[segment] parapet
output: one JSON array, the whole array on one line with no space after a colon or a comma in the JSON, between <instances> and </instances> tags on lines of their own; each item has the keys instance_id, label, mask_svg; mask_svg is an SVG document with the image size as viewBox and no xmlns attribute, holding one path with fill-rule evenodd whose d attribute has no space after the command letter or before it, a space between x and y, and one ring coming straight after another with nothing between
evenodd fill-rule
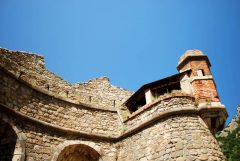
<instances>
[{"instance_id":1,"label":"parapet","mask_svg":"<svg viewBox=\"0 0 240 161\"><path fill-rule=\"evenodd\" d=\"M44 57L39 55L20 51L13 51L6 49L0 48L0 68L12 74L17 78L28 83L32 86L44 91L49 94L54 96L63 98L64 100L68 100L77 104L87 104L96 108L109 110L116 111L116 108L122 104L132 93L131 91L127 90L114 86L110 84L109 78L105 77L100 77L89 81L84 83L78 83L74 85L70 84L62 78L47 70L45 66Z\"/></svg>"},{"instance_id":2,"label":"parapet","mask_svg":"<svg viewBox=\"0 0 240 161\"><path fill-rule=\"evenodd\" d=\"M208 58L204 53L199 50L187 50L180 59L178 63L177 69L179 70L179 73L172 76L155 81L144 85L131 96L124 104L130 112L129 117L130 118L139 114L143 112L149 108L159 103L164 98L171 98L178 97L182 95L186 97L190 97L195 107L200 109L199 110L204 112L200 114L204 120L211 130L215 132L221 130L227 117L227 114L224 105L222 105L219 98L214 80L210 70L210 62ZM209 111L204 108L209 108Z\"/></svg>"}]
</instances>

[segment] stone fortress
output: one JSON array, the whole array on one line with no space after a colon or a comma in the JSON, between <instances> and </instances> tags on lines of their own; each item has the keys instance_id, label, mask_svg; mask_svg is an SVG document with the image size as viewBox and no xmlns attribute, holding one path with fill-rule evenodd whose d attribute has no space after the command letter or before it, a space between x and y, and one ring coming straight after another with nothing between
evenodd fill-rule
<instances>
[{"instance_id":1,"label":"stone fortress","mask_svg":"<svg viewBox=\"0 0 240 161\"><path fill-rule=\"evenodd\" d=\"M84 83L70 84L58 76L45 69L43 57L35 54L17 51L12 51L1 48L0 53L0 161L120 161L179 161L224 160L224 157L214 136L216 132L223 129L225 121L228 115L224 106L219 99L214 80L210 70L211 65L208 57L198 50L188 50L180 59L177 66L178 74L144 85L134 93L130 91L111 85L108 78L104 77L97 78Z\"/></svg>"}]
</instances>

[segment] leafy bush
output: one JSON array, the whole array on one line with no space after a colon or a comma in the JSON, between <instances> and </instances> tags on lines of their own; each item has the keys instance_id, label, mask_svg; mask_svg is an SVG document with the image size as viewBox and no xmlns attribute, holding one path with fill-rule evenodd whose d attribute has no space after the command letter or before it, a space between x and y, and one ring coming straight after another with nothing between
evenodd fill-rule
<instances>
[{"instance_id":1,"label":"leafy bush","mask_svg":"<svg viewBox=\"0 0 240 161\"><path fill-rule=\"evenodd\" d=\"M240 161L240 121L238 121L238 127L231 133L229 133L227 137L218 137L217 140L219 141L220 145L221 148L227 160L228 161Z\"/></svg>"}]
</instances>

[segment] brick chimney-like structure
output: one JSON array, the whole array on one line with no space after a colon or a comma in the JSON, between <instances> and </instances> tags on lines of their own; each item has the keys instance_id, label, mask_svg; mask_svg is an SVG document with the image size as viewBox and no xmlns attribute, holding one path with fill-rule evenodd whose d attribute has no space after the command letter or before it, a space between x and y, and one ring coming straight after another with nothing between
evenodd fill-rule
<instances>
[{"instance_id":1,"label":"brick chimney-like structure","mask_svg":"<svg viewBox=\"0 0 240 161\"><path fill-rule=\"evenodd\" d=\"M177 68L180 73L182 73L186 71L190 71L188 76L181 81L182 90L185 91L190 92L195 98L196 105L199 110L205 109L201 116L204 121L209 128L214 133L220 130L224 127L224 123L227 117L227 113L219 98L215 83L210 69L211 65L209 60L207 56L203 54L200 50L187 50L184 54L179 60Z\"/></svg>"},{"instance_id":2,"label":"brick chimney-like structure","mask_svg":"<svg viewBox=\"0 0 240 161\"><path fill-rule=\"evenodd\" d=\"M209 60L207 56L203 54L200 50L189 50L185 52L185 53L179 60L177 68L180 73L185 71L187 70L191 70L190 78L190 82L192 87L192 91L196 99L196 102L200 103L207 102L220 102L215 83L212 75L210 69L211 65Z\"/></svg>"}]
</instances>

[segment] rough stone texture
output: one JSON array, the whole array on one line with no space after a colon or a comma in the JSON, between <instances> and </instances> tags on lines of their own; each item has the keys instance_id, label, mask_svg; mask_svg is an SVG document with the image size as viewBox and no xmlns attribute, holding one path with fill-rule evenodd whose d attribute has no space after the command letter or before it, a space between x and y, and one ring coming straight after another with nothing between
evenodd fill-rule
<instances>
[{"instance_id":1,"label":"rough stone texture","mask_svg":"<svg viewBox=\"0 0 240 161\"><path fill-rule=\"evenodd\" d=\"M0 71L0 89L1 87L0 96L0 103L5 105L9 108L26 116L34 118L38 120L58 126L63 127L94 134L103 134L109 136L117 134L118 126L118 116L116 112L109 111L105 110L99 111L96 109L87 108L81 105L72 104L40 93L30 88L25 85L21 84L13 78L7 76L4 72Z\"/></svg>"},{"instance_id":2,"label":"rough stone texture","mask_svg":"<svg viewBox=\"0 0 240 161\"><path fill-rule=\"evenodd\" d=\"M116 107L120 106L128 97L132 95L131 91L127 90L111 85L108 78L104 77L97 78L89 81L85 83L79 83L72 85L67 82L60 77L47 70L44 65L45 63L43 57L38 55L32 54L28 54L24 52L12 51L5 49L0 48L0 66L9 72L27 82L33 86L46 90L51 93L70 100L76 103L82 103L94 105L95 108L105 109L116 110Z\"/></svg>"},{"instance_id":3,"label":"rough stone texture","mask_svg":"<svg viewBox=\"0 0 240 161\"><path fill-rule=\"evenodd\" d=\"M177 116L173 116L169 118L160 120L160 121L152 126L147 128L133 136L126 139L119 144L119 154L118 161L140 160L138 161L146 160L150 161L179 160L218 160L220 161L223 160L223 156L218 145L217 141L212 136L211 132L207 129L205 124L199 116L195 115L179 115Z\"/></svg>"},{"instance_id":4,"label":"rough stone texture","mask_svg":"<svg viewBox=\"0 0 240 161\"><path fill-rule=\"evenodd\" d=\"M160 115L166 111L172 110L172 111L176 109L181 109L185 107L191 106L193 105L192 98L186 95L178 94L180 95L171 95L170 93L169 97L167 97L161 101L157 100L155 104L151 104L150 106L142 107L142 111L138 110L137 112L138 112L137 114L133 113L131 117L127 120L124 122L126 126L127 129L132 128L134 128L145 122L147 122L151 120L152 118L157 116Z\"/></svg>"},{"instance_id":5,"label":"rough stone texture","mask_svg":"<svg viewBox=\"0 0 240 161\"><path fill-rule=\"evenodd\" d=\"M115 86L111 85L108 78L106 77L101 77L89 81L85 83L78 83L73 86L76 90L76 95L78 95L79 101L82 102L91 104L97 107L99 106L103 108L107 106L109 106L108 110L109 109L115 109L120 106L121 106L124 101L132 95L132 92L129 91Z\"/></svg>"},{"instance_id":6,"label":"rough stone texture","mask_svg":"<svg viewBox=\"0 0 240 161\"><path fill-rule=\"evenodd\" d=\"M44 65L44 61L42 56L4 49L0 49L0 149L6 148L6 151L0 151L0 161L9 156L15 161L69 161L82 160L86 161L90 160L111 161L132 161L169 160L223 160L223 156L215 139L213 133L222 123L227 116L224 106L216 106L220 103L218 99L211 99L216 92L215 86L211 86L210 80L205 84L205 78L198 79L204 86L197 87L190 81L186 81L184 87L192 89L196 93L191 93L192 90L180 90L176 93L168 93L161 96L149 104L144 105L130 115L125 117L122 113L129 114L123 103L133 94L130 91L110 85L108 78L104 77L97 78L85 83L79 83L72 85L47 70ZM206 98L216 102L205 102L199 106L197 101L202 94ZM213 92L209 96L205 93L208 89L203 88L208 84ZM191 80L194 76L184 75L184 80ZM193 73L197 62L193 62ZM201 60L199 64L205 64ZM183 91L190 91L186 93Z\"/></svg>"}]
</instances>

